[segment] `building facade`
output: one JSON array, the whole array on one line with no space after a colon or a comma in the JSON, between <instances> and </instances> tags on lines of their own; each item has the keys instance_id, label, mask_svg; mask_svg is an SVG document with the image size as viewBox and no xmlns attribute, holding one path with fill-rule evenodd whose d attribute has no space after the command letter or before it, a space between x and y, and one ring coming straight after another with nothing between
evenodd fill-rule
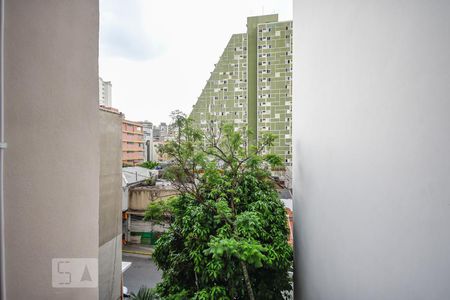
<instances>
[{"instance_id":1,"label":"building facade","mask_svg":"<svg viewBox=\"0 0 450 300\"><path fill-rule=\"evenodd\" d=\"M266 132L278 136L272 151L283 157L286 165L290 166L292 162L291 140L292 112L292 21L278 21L278 14L250 17L247 20L247 33L233 34L192 110L190 117L194 119L197 125L206 130L211 126L217 127L224 122L234 124L236 128L249 128L254 134L250 139L250 143L256 143Z\"/></svg>"},{"instance_id":2,"label":"building facade","mask_svg":"<svg viewBox=\"0 0 450 300\"><path fill-rule=\"evenodd\" d=\"M127 221L125 237L127 238L126 242L141 244L154 244L160 235L167 230L169 224L164 223L160 224L149 221L144 221L145 210L151 202L167 199L180 193L177 189L167 182L161 182L157 181L155 186L149 186L145 184L129 187L129 205L127 213Z\"/></svg>"},{"instance_id":3,"label":"building facade","mask_svg":"<svg viewBox=\"0 0 450 300\"><path fill-rule=\"evenodd\" d=\"M122 153L121 149L122 145L122 114L116 110L100 108L99 120L100 142L100 182L99 215L99 259L98 263L99 287L99 300L119 299L121 296L121 254L122 226L122 191L121 187L122 177Z\"/></svg>"},{"instance_id":4,"label":"building facade","mask_svg":"<svg viewBox=\"0 0 450 300\"><path fill-rule=\"evenodd\" d=\"M167 123L163 122L159 124L160 132L160 140L162 141L166 141L166 140L168 136L169 127L168 127Z\"/></svg>"},{"instance_id":5,"label":"building facade","mask_svg":"<svg viewBox=\"0 0 450 300\"><path fill-rule=\"evenodd\" d=\"M111 81L104 81L100 76L99 78L99 104L108 107L112 107L112 85Z\"/></svg>"},{"instance_id":6,"label":"building facade","mask_svg":"<svg viewBox=\"0 0 450 300\"><path fill-rule=\"evenodd\" d=\"M143 127L141 123L130 121L123 118L122 125L122 166L134 166L144 162L144 136Z\"/></svg>"},{"instance_id":7,"label":"building facade","mask_svg":"<svg viewBox=\"0 0 450 300\"><path fill-rule=\"evenodd\" d=\"M161 122L160 125L156 126L153 127L153 140L156 142L165 142L169 134L169 127L166 122Z\"/></svg>"},{"instance_id":8,"label":"building facade","mask_svg":"<svg viewBox=\"0 0 450 300\"><path fill-rule=\"evenodd\" d=\"M153 147L154 149L153 138L153 126L152 122L147 121L143 121L142 123L144 136L143 134L144 144L144 161L154 161L154 152Z\"/></svg>"}]
</instances>

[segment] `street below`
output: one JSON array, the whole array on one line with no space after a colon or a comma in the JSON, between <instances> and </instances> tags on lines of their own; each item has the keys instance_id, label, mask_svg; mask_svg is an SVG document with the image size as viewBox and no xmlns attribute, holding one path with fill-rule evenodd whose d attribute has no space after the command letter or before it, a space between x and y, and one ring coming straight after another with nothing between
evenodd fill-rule
<instances>
[{"instance_id":1,"label":"street below","mask_svg":"<svg viewBox=\"0 0 450 300\"><path fill-rule=\"evenodd\" d=\"M123 261L130 262L132 263L131 267L123 273L124 286L128 288L129 293L137 293L140 287L145 286L149 288L155 287L157 283L161 281L161 276L162 274L160 270L158 270L156 265L150 256L123 253L122 258Z\"/></svg>"}]
</instances>

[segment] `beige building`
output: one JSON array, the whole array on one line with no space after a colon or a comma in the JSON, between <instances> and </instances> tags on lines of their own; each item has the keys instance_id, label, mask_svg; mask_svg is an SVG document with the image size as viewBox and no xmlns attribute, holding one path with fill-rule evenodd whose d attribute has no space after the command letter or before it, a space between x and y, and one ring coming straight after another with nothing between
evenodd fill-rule
<instances>
[{"instance_id":1,"label":"beige building","mask_svg":"<svg viewBox=\"0 0 450 300\"><path fill-rule=\"evenodd\" d=\"M179 194L179 192L171 185L167 182L163 182L157 181L155 186L150 186L142 184L135 185L129 188L129 199L125 231L125 235L127 242L143 244L154 244L158 236L167 229L168 226L163 224L157 224L150 221L144 221L143 219L146 209L151 202L168 198Z\"/></svg>"},{"instance_id":2,"label":"beige building","mask_svg":"<svg viewBox=\"0 0 450 300\"><path fill-rule=\"evenodd\" d=\"M142 123L130 121L123 118L122 129L122 166L133 166L138 165L144 162L144 132Z\"/></svg>"}]
</instances>

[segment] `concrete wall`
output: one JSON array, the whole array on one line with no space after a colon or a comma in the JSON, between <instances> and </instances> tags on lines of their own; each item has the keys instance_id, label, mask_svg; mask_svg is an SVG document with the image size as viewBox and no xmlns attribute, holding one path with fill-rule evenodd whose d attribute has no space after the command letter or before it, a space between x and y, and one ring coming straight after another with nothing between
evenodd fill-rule
<instances>
[{"instance_id":1,"label":"concrete wall","mask_svg":"<svg viewBox=\"0 0 450 300\"><path fill-rule=\"evenodd\" d=\"M100 110L100 220L99 218L100 226L99 245L101 246L115 237L121 232L122 193L122 168L121 164L122 152L122 122L121 115L116 113Z\"/></svg>"},{"instance_id":2,"label":"concrete wall","mask_svg":"<svg viewBox=\"0 0 450 300\"><path fill-rule=\"evenodd\" d=\"M133 232L137 233L150 232L156 233L154 232L164 232L168 230L169 226L170 225L166 223L162 224L156 223L149 221L144 221L142 218L143 213L134 213L134 212L129 214L129 221L130 219L128 228L129 233Z\"/></svg>"},{"instance_id":3,"label":"concrete wall","mask_svg":"<svg viewBox=\"0 0 450 300\"><path fill-rule=\"evenodd\" d=\"M425 1L335 0L304 0L294 2L294 49L295 53L294 86L294 178L297 299L384 299L450 299L450 233L450 117L450 2L434 0Z\"/></svg>"},{"instance_id":4,"label":"concrete wall","mask_svg":"<svg viewBox=\"0 0 450 300\"><path fill-rule=\"evenodd\" d=\"M116 299L120 297L121 283L121 247L122 225L122 166L122 116L118 113L100 110L100 181L99 242L100 249L99 258L99 299Z\"/></svg>"},{"instance_id":5,"label":"concrete wall","mask_svg":"<svg viewBox=\"0 0 450 300\"><path fill-rule=\"evenodd\" d=\"M5 94L6 138L8 145L5 158L6 269L7 299L98 299L98 288L52 288L52 258L98 258L99 188L98 78L98 1L82 0L50 0L44 1L6 0L5 7L6 28L5 37Z\"/></svg>"},{"instance_id":6,"label":"concrete wall","mask_svg":"<svg viewBox=\"0 0 450 300\"><path fill-rule=\"evenodd\" d=\"M122 237L121 234L103 244L99 249L99 299L110 300L115 300L120 299L121 293L121 286L122 274L121 270L122 256L121 249L122 251Z\"/></svg>"},{"instance_id":7,"label":"concrete wall","mask_svg":"<svg viewBox=\"0 0 450 300\"><path fill-rule=\"evenodd\" d=\"M159 187L151 187L143 188L139 187L129 188L129 204L128 209L132 211L145 211L150 203L151 202L161 199L168 198L168 197L177 195L180 193L174 189L163 189Z\"/></svg>"},{"instance_id":8,"label":"concrete wall","mask_svg":"<svg viewBox=\"0 0 450 300\"><path fill-rule=\"evenodd\" d=\"M129 200L129 188L124 186L122 186L122 212L124 212L128 210Z\"/></svg>"}]
</instances>

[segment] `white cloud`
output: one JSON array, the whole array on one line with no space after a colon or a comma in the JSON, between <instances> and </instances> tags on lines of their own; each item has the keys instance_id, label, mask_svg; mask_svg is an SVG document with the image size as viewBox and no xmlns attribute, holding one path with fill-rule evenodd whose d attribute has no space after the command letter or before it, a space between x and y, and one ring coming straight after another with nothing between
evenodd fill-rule
<instances>
[{"instance_id":1,"label":"white cloud","mask_svg":"<svg viewBox=\"0 0 450 300\"><path fill-rule=\"evenodd\" d=\"M290 20L292 16L292 0L179 0L175 1L135 0L101 0L101 34L100 75L106 80L111 80L113 85L113 105L125 113L127 118L134 120L148 120L156 123L167 121L170 111L179 109L189 113L232 34L246 31L246 17L261 14L278 13L280 20Z\"/></svg>"},{"instance_id":2,"label":"white cloud","mask_svg":"<svg viewBox=\"0 0 450 300\"><path fill-rule=\"evenodd\" d=\"M109 57L126 58L132 60L144 60L156 57L162 52L162 46L157 39L147 29L144 22L145 15L143 9L144 4L142 0L130 0L126 1L120 0L101 0L100 29L100 55L103 57Z\"/></svg>"}]
</instances>

